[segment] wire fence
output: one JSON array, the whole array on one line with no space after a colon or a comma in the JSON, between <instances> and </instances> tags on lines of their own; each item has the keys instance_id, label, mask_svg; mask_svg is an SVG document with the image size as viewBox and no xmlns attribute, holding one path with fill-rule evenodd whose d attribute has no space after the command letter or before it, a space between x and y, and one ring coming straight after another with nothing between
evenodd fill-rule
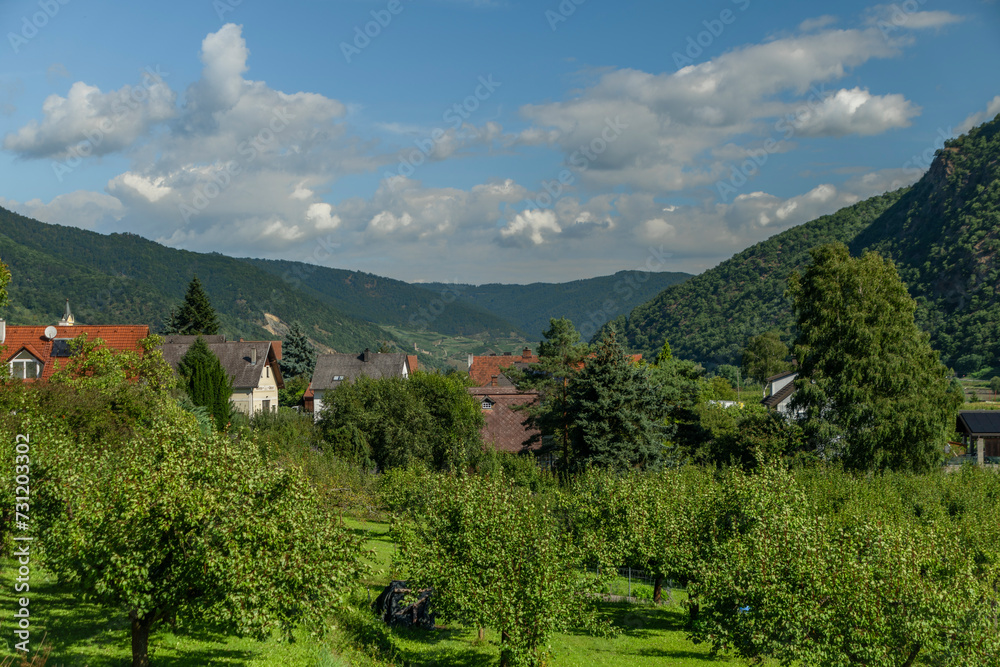
<instances>
[{"instance_id":1,"label":"wire fence","mask_svg":"<svg viewBox=\"0 0 1000 667\"><path fill-rule=\"evenodd\" d=\"M597 565L584 567L585 572L606 578L606 594L610 600L630 602L653 601L657 577L647 571L626 566L616 568L610 575L606 568L601 568ZM674 592L677 588L674 581L670 579L663 579L661 590L661 602L665 604L675 604Z\"/></svg>"}]
</instances>

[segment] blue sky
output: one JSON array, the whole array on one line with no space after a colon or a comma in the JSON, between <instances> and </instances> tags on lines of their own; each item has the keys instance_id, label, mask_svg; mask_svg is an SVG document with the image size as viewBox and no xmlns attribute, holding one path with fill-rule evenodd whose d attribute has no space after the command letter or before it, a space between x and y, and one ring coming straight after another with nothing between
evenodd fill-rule
<instances>
[{"instance_id":1,"label":"blue sky","mask_svg":"<svg viewBox=\"0 0 1000 667\"><path fill-rule=\"evenodd\" d=\"M179 0L173 3L69 0L5 0L0 5L0 205L42 220L104 232L129 231L178 248L232 255L294 259L414 281L506 282L565 281L635 268L701 272L759 240L857 201L916 181L943 140L1000 114L1000 5L994 0L814 3L725 0L697 3L588 0L349 0L267 3L256 0Z\"/></svg>"}]
</instances>

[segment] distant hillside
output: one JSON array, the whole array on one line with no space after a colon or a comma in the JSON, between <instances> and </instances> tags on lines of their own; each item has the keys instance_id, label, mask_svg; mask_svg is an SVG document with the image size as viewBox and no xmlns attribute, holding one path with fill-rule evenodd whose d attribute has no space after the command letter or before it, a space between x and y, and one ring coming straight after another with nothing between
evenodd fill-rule
<instances>
[{"instance_id":1,"label":"distant hillside","mask_svg":"<svg viewBox=\"0 0 1000 667\"><path fill-rule=\"evenodd\" d=\"M462 336L485 333L502 335L521 334L516 325L474 304L460 301L441 303L447 307L432 303L441 295L429 295L423 287L367 273L307 265L298 262L275 260L246 259L253 265L278 277L306 275L311 291L340 312L355 318L395 327L413 329L426 328L448 336Z\"/></svg>"},{"instance_id":2,"label":"distant hillside","mask_svg":"<svg viewBox=\"0 0 1000 667\"><path fill-rule=\"evenodd\" d=\"M319 296L246 262L215 253L203 254L169 248L131 234L103 235L73 227L45 224L0 208L0 258L11 267L10 306L6 317L12 324L52 324L61 314L67 297L79 322L94 324L113 323L149 324L156 331L172 306L179 305L191 276L198 275L220 316L224 333L231 337L259 338L280 335L292 320L301 322L313 340L329 348L346 351L378 346L381 341L393 341L393 337L374 324L347 315L327 305Z\"/></svg>"},{"instance_id":3,"label":"distant hillside","mask_svg":"<svg viewBox=\"0 0 1000 667\"><path fill-rule=\"evenodd\" d=\"M786 231L741 252L729 260L679 286L671 287L618 321L633 348L651 354L668 339L676 355L710 364L740 362L740 352L749 337L776 327L791 340L794 322L791 304L784 296L789 274L808 266L808 249L834 240L847 243L855 254L874 249L893 258L918 305L917 320L932 335L932 344L942 352L945 363L953 366L1000 365L1000 267L997 256L1000 245L1000 115L996 119L945 145L924 177L913 187L881 195Z\"/></svg>"},{"instance_id":4,"label":"distant hillside","mask_svg":"<svg viewBox=\"0 0 1000 667\"><path fill-rule=\"evenodd\" d=\"M691 274L681 273L633 271L621 271L613 275L556 284L548 283L536 283L525 285L488 284L479 286L430 283L421 286L436 292L446 291L457 296L458 301L473 304L515 324L529 334L529 340L540 340L544 331L548 328L550 318L568 317L587 338L607 321L626 313L667 287L681 283L691 278Z\"/></svg>"}]
</instances>

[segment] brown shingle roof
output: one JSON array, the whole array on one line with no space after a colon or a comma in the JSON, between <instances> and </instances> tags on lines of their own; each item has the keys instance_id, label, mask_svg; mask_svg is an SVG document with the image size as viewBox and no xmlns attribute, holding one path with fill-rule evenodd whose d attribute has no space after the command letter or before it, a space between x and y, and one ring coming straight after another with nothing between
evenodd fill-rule
<instances>
[{"instance_id":1,"label":"brown shingle roof","mask_svg":"<svg viewBox=\"0 0 1000 667\"><path fill-rule=\"evenodd\" d=\"M532 436L539 434L538 430L525 427L523 423L526 417L526 413L513 411L513 406L529 403L537 400L538 392L521 392L512 386L502 386L498 387L470 387L467 391L481 403L488 397L493 404L492 409L482 409L485 422L482 432L483 443L500 451L516 453L537 450L541 445L540 441L527 448L523 444Z\"/></svg>"},{"instance_id":2,"label":"brown shingle roof","mask_svg":"<svg viewBox=\"0 0 1000 667\"><path fill-rule=\"evenodd\" d=\"M795 391L795 386L794 382L789 382L777 392L766 398L761 401L762 404L770 408L775 408Z\"/></svg>"}]
</instances>

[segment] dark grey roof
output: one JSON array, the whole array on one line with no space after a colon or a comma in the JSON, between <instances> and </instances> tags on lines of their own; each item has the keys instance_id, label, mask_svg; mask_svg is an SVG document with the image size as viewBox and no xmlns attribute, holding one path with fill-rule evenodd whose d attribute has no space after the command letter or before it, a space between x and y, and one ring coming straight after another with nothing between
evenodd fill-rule
<instances>
[{"instance_id":1,"label":"dark grey roof","mask_svg":"<svg viewBox=\"0 0 1000 667\"><path fill-rule=\"evenodd\" d=\"M210 342L219 339L225 340L223 336L204 336L209 348L219 359L223 367L231 378L234 389L248 389L257 387L264 364L269 362L275 376L276 386L280 388L284 386L271 341ZM171 336L161 349L165 360L176 371L179 363L198 336ZM253 350L256 350L256 363L253 363ZM180 338L187 342L173 342Z\"/></svg>"},{"instance_id":2,"label":"dark grey roof","mask_svg":"<svg viewBox=\"0 0 1000 667\"><path fill-rule=\"evenodd\" d=\"M164 342L170 344L185 344L189 345L194 343L199 336L197 335L166 335L164 338ZM202 337L207 344L221 343L225 343L226 339L224 335L203 335Z\"/></svg>"},{"instance_id":3,"label":"dark grey roof","mask_svg":"<svg viewBox=\"0 0 1000 667\"><path fill-rule=\"evenodd\" d=\"M957 430L968 435L996 435L1000 436L1000 411L990 410L981 410L979 411L959 411L957 419Z\"/></svg>"},{"instance_id":4,"label":"dark grey roof","mask_svg":"<svg viewBox=\"0 0 1000 667\"><path fill-rule=\"evenodd\" d=\"M343 381L354 381L357 377L366 376L375 379L390 377L403 377L404 366L408 363L406 354L398 353L368 353L368 361L364 360L365 354L338 354L318 355L312 379L312 389L322 391L334 389Z\"/></svg>"},{"instance_id":5,"label":"dark grey roof","mask_svg":"<svg viewBox=\"0 0 1000 667\"><path fill-rule=\"evenodd\" d=\"M768 383L787 377L787 376L796 374L799 371L792 369L766 378L765 382Z\"/></svg>"},{"instance_id":6,"label":"dark grey roof","mask_svg":"<svg viewBox=\"0 0 1000 667\"><path fill-rule=\"evenodd\" d=\"M794 382L789 382L778 391L770 396L762 400L761 403L766 406L771 408L775 408L795 391L795 386Z\"/></svg>"}]
</instances>

